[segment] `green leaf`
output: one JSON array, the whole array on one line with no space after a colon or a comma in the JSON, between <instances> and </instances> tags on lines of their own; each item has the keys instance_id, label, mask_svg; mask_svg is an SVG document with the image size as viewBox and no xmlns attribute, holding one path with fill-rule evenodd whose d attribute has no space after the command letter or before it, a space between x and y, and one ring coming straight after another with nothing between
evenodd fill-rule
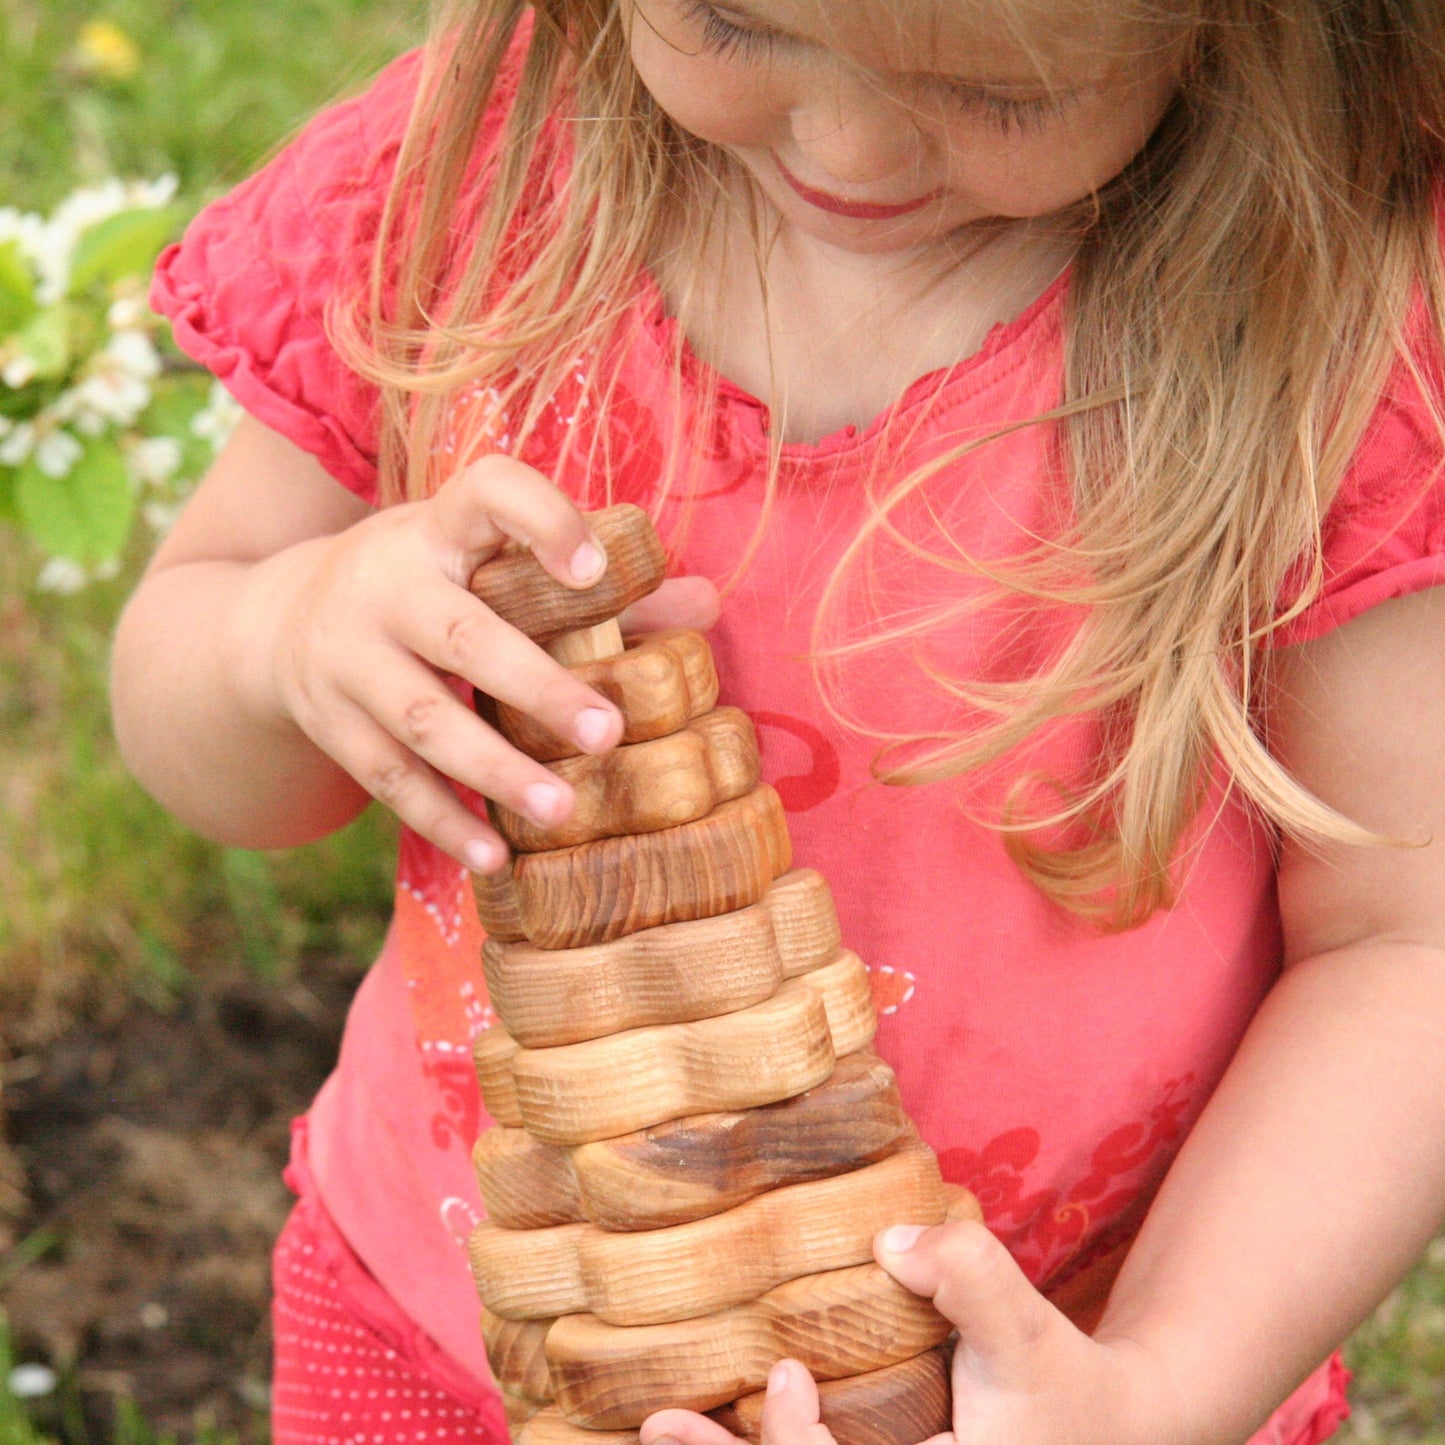
<instances>
[{"instance_id":1,"label":"green leaf","mask_svg":"<svg viewBox=\"0 0 1445 1445\"><path fill-rule=\"evenodd\" d=\"M17 471L13 468L0 466L0 521L13 524L20 522L16 498L16 487Z\"/></svg>"},{"instance_id":2,"label":"green leaf","mask_svg":"<svg viewBox=\"0 0 1445 1445\"><path fill-rule=\"evenodd\" d=\"M97 282L112 283L126 277L147 277L153 268L160 252L178 228L184 215L180 207L172 206L158 209L136 209L117 214L87 230L79 240L72 262L69 295L80 295Z\"/></svg>"},{"instance_id":3,"label":"green leaf","mask_svg":"<svg viewBox=\"0 0 1445 1445\"><path fill-rule=\"evenodd\" d=\"M17 509L25 530L49 555L65 557L88 566L116 557L129 535L137 503L123 456L113 442L102 438L90 444L67 478L52 478L41 471L33 457L19 470L15 490Z\"/></svg>"},{"instance_id":4,"label":"green leaf","mask_svg":"<svg viewBox=\"0 0 1445 1445\"><path fill-rule=\"evenodd\" d=\"M36 311L34 278L16 240L0 243L0 338L6 337L27 323Z\"/></svg>"},{"instance_id":5,"label":"green leaf","mask_svg":"<svg viewBox=\"0 0 1445 1445\"><path fill-rule=\"evenodd\" d=\"M17 349L35 363L37 379L51 380L63 377L70 367L73 352L72 345L73 312L67 304L61 303L41 311L15 335L14 342Z\"/></svg>"}]
</instances>

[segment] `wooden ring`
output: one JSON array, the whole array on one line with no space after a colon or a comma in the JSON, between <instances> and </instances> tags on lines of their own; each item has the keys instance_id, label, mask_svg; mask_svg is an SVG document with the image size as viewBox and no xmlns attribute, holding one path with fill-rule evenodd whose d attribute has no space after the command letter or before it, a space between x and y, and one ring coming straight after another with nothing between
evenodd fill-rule
<instances>
[{"instance_id":1,"label":"wooden ring","mask_svg":"<svg viewBox=\"0 0 1445 1445\"><path fill-rule=\"evenodd\" d=\"M570 665L575 676L616 706L624 719L623 743L636 744L667 736L715 707L720 687L711 650L704 636L697 631L674 629L646 635L628 642L620 654ZM551 762L581 754L573 740L559 736L528 714L504 703L494 704L496 725L512 744L538 761Z\"/></svg>"},{"instance_id":2,"label":"wooden ring","mask_svg":"<svg viewBox=\"0 0 1445 1445\"><path fill-rule=\"evenodd\" d=\"M545 828L496 803L488 807L494 825L512 847L520 852L537 852L574 846L603 838L657 831L696 821L720 804L753 791L761 777L756 735L746 714L735 708L717 708L666 737L619 748L599 756L581 755L553 763L550 770L572 786L576 797L573 814L565 823Z\"/></svg>"},{"instance_id":3,"label":"wooden ring","mask_svg":"<svg viewBox=\"0 0 1445 1445\"><path fill-rule=\"evenodd\" d=\"M489 936L511 942L526 939L546 949L572 948L605 942L642 929L735 911L759 901L791 862L791 845L780 799L771 787L764 783L745 796L723 804L699 821L658 832L600 840L570 848L515 856L503 872L473 880L481 923Z\"/></svg>"},{"instance_id":4,"label":"wooden ring","mask_svg":"<svg viewBox=\"0 0 1445 1445\"><path fill-rule=\"evenodd\" d=\"M608 566L594 586L572 589L553 578L529 550L507 551L477 569L470 580L470 590L503 620L541 644L565 633L586 629L618 616L626 607L655 591L665 578L666 556L646 512L624 503L589 515L588 521L607 554Z\"/></svg>"}]
</instances>

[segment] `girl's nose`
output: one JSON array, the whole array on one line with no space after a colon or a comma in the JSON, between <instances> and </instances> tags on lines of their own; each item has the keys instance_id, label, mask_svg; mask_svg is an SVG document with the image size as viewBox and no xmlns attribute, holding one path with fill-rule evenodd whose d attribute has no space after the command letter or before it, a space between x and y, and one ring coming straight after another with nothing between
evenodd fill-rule
<instances>
[{"instance_id":1,"label":"girl's nose","mask_svg":"<svg viewBox=\"0 0 1445 1445\"><path fill-rule=\"evenodd\" d=\"M923 139L916 121L905 106L885 92L876 79L844 72L814 87L792 110L792 137L800 155L806 157L813 167L805 178L814 182L827 179L849 186L875 184L919 169Z\"/></svg>"}]
</instances>

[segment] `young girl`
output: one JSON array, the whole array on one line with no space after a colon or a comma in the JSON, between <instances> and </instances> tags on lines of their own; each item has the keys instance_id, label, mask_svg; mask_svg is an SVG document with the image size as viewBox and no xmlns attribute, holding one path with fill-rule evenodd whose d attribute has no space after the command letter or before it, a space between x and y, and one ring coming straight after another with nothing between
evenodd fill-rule
<instances>
[{"instance_id":1,"label":"young girl","mask_svg":"<svg viewBox=\"0 0 1445 1445\"><path fill-rule=\"evenodd\" d=\"M161 265L155 301L251 413L159 552L122 622L114 651L117 730L137 776L195 828L235 846L284 847L326 834L377 797L404 822L393 930L354 1003L338 1067L296 1135L297 1209L277 1249L276 1441L502 1441L461 1244L481 1210L467 1158L482 1117L467 1047L490 1022L468 875L503 863L480 794L548 823L568 814L569 789L498 739L466 704L477 687L600 753L619 741L617 712L469 595L467 578L510 537L577 588L606 566L580 511L617 498L648 504L674 551L677 577L632 622L706 627L729 591L714 637L727 699L752 713L803 864L825 872L884 1014L878 1042L946 1175L978 1193L990 1226L886 1230L877 1258L956 1323L955 1433L960 1445L1312 1445L1345 1415L1338 1346L1418 1256L1445 1213L1445 609L1445 362L1438 190L1445 133L1445 18L1424 0L456 0L429 46L317 121L264 172L207 211ZM797 1362L779 1362L764 1419L767 1445L822 1445L815 1388ZM726 1445L713 1421L671 1410L648 1421L643 1440Z\"/></svg>"}]
</instances>

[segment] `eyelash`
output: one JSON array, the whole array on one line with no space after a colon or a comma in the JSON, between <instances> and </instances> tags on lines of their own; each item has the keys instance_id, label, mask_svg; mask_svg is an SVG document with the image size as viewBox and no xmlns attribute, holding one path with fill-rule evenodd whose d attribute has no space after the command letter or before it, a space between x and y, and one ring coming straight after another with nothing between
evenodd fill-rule
<instances>
[{"instance_id":1,"label":"eyelash","mask_svg":"<svg viewBox=\"0 0 1445 1445\"><path fill-rule=\"evenodd\" d=\"M961 110L978 114L989 124L1004 134L1037 130L1064 111L1072 98L1067 95L1015 100L943 82L941 87ZM789 38L771 30L746 28L729 21L706 0L685 0L687 20L701 26L703 49L721 58L736 56L748 61L770 53Z\"/></svg>"}]
</instances>

